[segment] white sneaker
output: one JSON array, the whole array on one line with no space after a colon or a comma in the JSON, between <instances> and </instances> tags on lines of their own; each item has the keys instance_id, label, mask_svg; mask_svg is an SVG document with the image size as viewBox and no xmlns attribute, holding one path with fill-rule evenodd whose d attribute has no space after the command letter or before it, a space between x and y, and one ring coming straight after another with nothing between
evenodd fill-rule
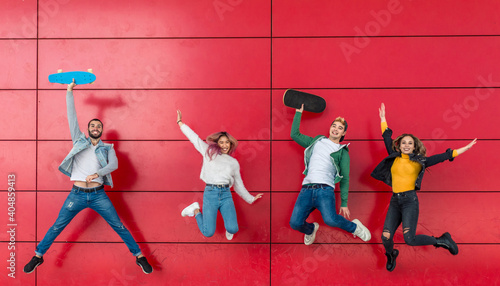
<instances>
[{"instance_id":1,"label":"white sneaker","mask_svg":"<svg viewBox=\"0 0 500 286\"><path fill-rule=\"evenodd\" d=\"M356 229L353 234L354 237L358 237L365 242L370 240L371 238L371 234L369 230L357 219L353 219L355 220L351 221L357 225Z\"/></svg>"},{"instance_id":2,"label":"white sneaker","mask_svg":"<svg viewBox=\"0 0 500 286\"><path fill-rule=\"evenodd\" d=\"M314 222L314 229L312 234L308 235L306 234L304 237L304 241L305 245L309 245L313 244L315 240L316 232L317 232L319 228L319 224L316 222Z\"/></svg>"},{"instance_id":3,"label":"white sneaker","mask_svg":"<svg viewBox=\"0 0 500 286\"><path fill-rule=\"evenodd\" d=\"M181 214L183 218L184 217L187 216L192 217L194 216L194 212L196 209L200 209L199 203L197 202L195 202L193 203L182 210Z\"/></svg>"},{"instance_id":4,"label":"white sneaker","mask_svg":"<svg viewBox=\"0 0 500 286\"><path fill-rule=\"evenodd\" d=\"M227 231L226 232L226 236L227 240L232 240L234 235L235 234L232 234Z\"/></svg>"}]
</instances>

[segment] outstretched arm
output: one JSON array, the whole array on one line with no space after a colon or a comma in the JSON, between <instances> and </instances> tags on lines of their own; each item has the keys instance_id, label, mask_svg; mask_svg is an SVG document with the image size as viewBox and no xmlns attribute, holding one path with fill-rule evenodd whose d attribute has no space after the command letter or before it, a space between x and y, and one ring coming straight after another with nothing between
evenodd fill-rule
<instances>
[{"instance_id":1,"label":"outstretched arm","mask_svg":"<svg viewBox=\"0 0 500 286\"><path fill-rule=\"evenodd\" d=\"M252 196L245 187L244 185L241 177L239 163L238 163L235 168L233 176L234 178L234 189L237 194L247 202L247 203L252 204L263 196L263 193L260 193L255 196Z\"/></svg>"},{"instance_id":2,"label":"outstretched arm","mask_svg":"<svg viewBox=\"0 0 500 286\"><path fill-rule=\"evenodd\" d=\"M448 160L452 161L454 158L463 153L471 148L476 144L477 138L475 139L465 146L461 148L453 150L449 149L445 152L441 154L434 155L427 158L426 167L430 167L437 164L445 161Z\"/></svg>"},{"instance_id":3,"label":"outstretched arm","mask_svg":"<svg viewBox=\"0 0 500 286\"><path fill-rule=\"evenodd\" d=\"M67 90L66 98L67 108L67 117L69 125L71 136L73 143L83 134L80 129L79 126L77 118L76 110L75 106L73 93L73 89L76 85L73 78L73 82L68 85Z\"/></svg>"}]
</instances>

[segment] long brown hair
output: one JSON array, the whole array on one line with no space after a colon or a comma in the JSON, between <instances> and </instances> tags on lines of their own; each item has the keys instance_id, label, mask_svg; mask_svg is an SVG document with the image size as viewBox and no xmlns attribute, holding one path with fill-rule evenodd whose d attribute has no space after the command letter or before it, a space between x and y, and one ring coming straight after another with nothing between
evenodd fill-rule
<instances>
[{"instance_id":1,"label":"long brown hair","mask_svg":"<svg viewBox=\"0 0 500 286\"><path fill-rule=\"evenodd\" d=\"M393 140L392 145L392 149L397 152L401 152L400 147L399 148L402 139L407 136L411 137L414 140L415 150L412 152L417 155L426 156L426 149L424 145L419 138L418 138L412 134L406 134L406 133L399 136L395 139Z\"/></svg>"},{"instance_id":2,"label":"long brown hair","mask_svg":"<svg viewBox=\"0 0 500 286\"><path fill-rule=\"evenodd\" d=\"M219 139L223 136L227 137L230 143L230 148L228 152L228 155L232 155L235 151L238 145L238 141L232 136L228 133L224 131L219 132L209 135L206 139L206 141L209 145L207 151L208 156L212 160L214 156L215 155L219 155L222 153L220 148L218 144Z\"/></svg>"}]
</instances>

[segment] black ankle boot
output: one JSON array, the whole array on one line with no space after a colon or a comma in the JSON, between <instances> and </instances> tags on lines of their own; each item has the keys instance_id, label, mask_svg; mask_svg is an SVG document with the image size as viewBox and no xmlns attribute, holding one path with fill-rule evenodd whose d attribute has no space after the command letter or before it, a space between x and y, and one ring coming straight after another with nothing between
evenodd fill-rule
<instances>
[{"instance_id":1,"label":"black ankle boot","mask_svg":"<svg viewBox=\"0 0 500 286\"><path fill-rule=\"evenodd\" d=\"M437 238L436 237L437 243L434 245L437 249L437 247L441 247L449 250L449 252L453 255L457 255L459 251L458 248L457 244L455 243L448 232L446 232L441 236Z\"/></svg>"},{"instance_id":2,"label":"black ankle boot","mask_svg":"<svg viewBox=\"0 0 500 286\"><path fill-rule=\"evenodd\" d=\"M387 260L386 269L391 272L395 269L396 265L396 259L399 253L400 252L396 249L393 249L392 253L391 254L387 253L385 253Z\"/></svg>"}]
</instances>

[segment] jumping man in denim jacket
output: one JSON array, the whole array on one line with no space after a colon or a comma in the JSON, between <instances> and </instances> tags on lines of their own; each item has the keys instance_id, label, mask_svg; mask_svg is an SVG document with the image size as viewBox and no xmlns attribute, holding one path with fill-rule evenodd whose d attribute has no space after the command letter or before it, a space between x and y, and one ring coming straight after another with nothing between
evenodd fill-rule
<instances>
[{"instance_id":1,"label":"jumping man in denim jacket","mask_svg":"<svg viewBox=\"0 0 500 286\"><path fill-rule=\"evenodd\" d=\"M347 122L341 117L336 118L330 127L329 137L320 135L313 138L300 133L300 122L303 110L303 104L301 109L297 109L293 122L290 137L305 149L305 177L292 214L290 222L292 229L297 230L305 234L304 243L309 246L314 242L319 226L318 222L310 223L305 221L314 209L318 209L321 213L324 221L328 226L340 228L357 236L364 241L371 240L371 232L356 218L352 222L346 219L350 217L350 212L347 206L349 183L350 161L347 145L341 145L348 127ZM340 214L336 213L334 190L337 182L341 189L341 201Z\"/></svg>"},{"instance_id":2,"label":"jumping man in denim jacket","mask_svg":"<svg viewBox=\"0 0 500 286\"><path fill-rule=\"evenodd\" d=\"M98 119L92 119L88 125L89 138L82 133L78 125L72 87L77 86L74 82L68 85L66 98L67 106L67 113L73 146L70 152L59 166L59 170L70 178L74 183L73 187L66 200L54 224L48 231L43 239L36 248L35 255L24 268L24 273L31 273L44 262L43 256L56 238L78 213L88 207L94 210L103 217L122 239L136 259L136 263L141 267L144 273L150 274L153 270L129 231L125 227L121 221L112 203L104 191L104 185L113 186L111 173L118 168L118 161L112 144L103 143L100 139L103 131L103 123Z\"/></svg>"}]
</instances>

